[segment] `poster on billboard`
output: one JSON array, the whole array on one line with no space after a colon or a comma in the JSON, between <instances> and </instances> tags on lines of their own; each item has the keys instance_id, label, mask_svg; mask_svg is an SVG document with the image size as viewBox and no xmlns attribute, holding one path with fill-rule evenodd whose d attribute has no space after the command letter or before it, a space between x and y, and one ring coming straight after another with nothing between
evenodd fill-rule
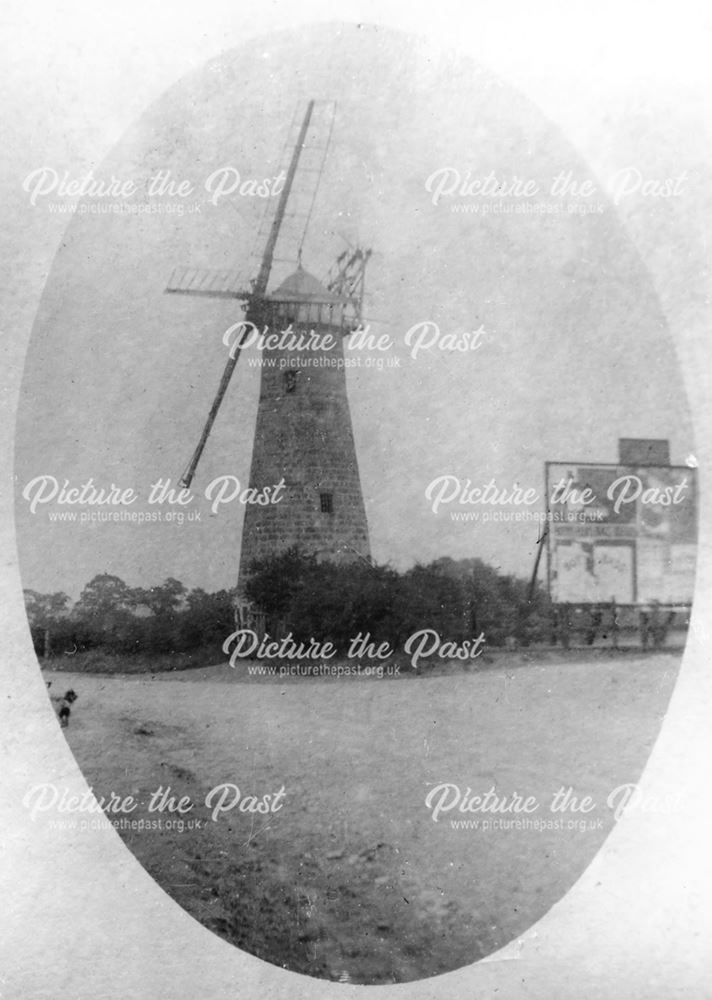
<instances>
[{"instance_id":1,"label":"poster on billboard","mask_svg":"<svg viewBox=\"0 0 712 1000\"><path fill-rule=\"evenodd\" d=\"M697 543L697 496L696 469L683 466L630 466L607 464L546 462L548 569L549 594L555 603L593 604L615 602L622 605L690 605L694 590Z\"/></svg>"}]
</instances>

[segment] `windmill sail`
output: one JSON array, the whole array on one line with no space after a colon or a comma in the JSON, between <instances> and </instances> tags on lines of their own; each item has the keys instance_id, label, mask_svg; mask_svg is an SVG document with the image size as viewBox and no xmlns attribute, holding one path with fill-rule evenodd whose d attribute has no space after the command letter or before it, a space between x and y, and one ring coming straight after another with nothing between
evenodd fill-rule
<instances>
[{"instance_id":1,"label":"windmill sail","mask_svg":"<svg viewBox=\"0 0 712 1000\"><path fill-rule=\"evenodd\" d=\"M178 279L165 290L220 298L229 297L246 299L245 321L260 325L262 305L270 276L276 246L286 211L300 159L309 133L315 102L310 100L298 132L284 186L279 198L275 214L271 221L257 277L252 284L252 292L245 294L235 289L231 291L228 281L229 272L213 272L201 269L189 270L185 275L171 276ZM241 352L241 345L232 348L198 444L181 479L181 484L187 489L190 485Z\"/></svg>"},{"instance_id":2,"label":"windmill sail","mask_svg":"<svg viewBox=\"0 0 712 1000\"><path fill-rule=\"evenodd\" d=\"M205 268L185 267L176 267L172 273L165 290L168 293L219 298L247 299L251 293L245 290L249 283L242 275L234 271Z\"/></svg>"},{"instance_id":3,"label":"windmill sail","mask_svg":"<svg viewBox=\"0 0 712 1000\"><path fill-rule=\"evenodd\" d=\"M336 105L333 101L310 101L305 110L303 103L298 106L290 126L284 149L283 160L287 159L288 151L300 144L300 155L291 185L289 201L282 214L278 239L275 246L273 258L276 263L293 265L298 263L308 230L333 130ZM266 245L275 216L279 210L268 204L262 217L251 256L256 266L261 258L262 248ZM300 140L300 133L310 105L311 109L307 128Z\"/></svg>"},{"instance_id":4,"label":"windmill sail","mask_svg":"<svg viewBox=\"0 0 712 1000\"><path fill-rule=\"evenodd\" d=\"M337 295L344 303L345 322L354 329L362 322L363 314L363 303L366 266L372 254L371 250L365 250L357 247L343 252L337 259L331 269L326 284L327 289Z\"/></svg>"}]
</instances>

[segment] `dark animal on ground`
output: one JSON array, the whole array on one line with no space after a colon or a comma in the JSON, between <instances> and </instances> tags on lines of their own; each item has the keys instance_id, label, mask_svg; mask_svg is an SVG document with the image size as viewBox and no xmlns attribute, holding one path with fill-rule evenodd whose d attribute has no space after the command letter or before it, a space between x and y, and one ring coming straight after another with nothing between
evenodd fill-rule
<instances>
[{"instance_id":1,"label":"dark animal on ground","mask_svg":"<svg viewBox=\"0 0 712 1000\"><path fill-rule=\"evenodd\" d=\"M71 707L78 697L74 690L70 689L62 696L50 696L58 715L62 728L67 728L71 712Z\"/></svg>"}]
</instances>

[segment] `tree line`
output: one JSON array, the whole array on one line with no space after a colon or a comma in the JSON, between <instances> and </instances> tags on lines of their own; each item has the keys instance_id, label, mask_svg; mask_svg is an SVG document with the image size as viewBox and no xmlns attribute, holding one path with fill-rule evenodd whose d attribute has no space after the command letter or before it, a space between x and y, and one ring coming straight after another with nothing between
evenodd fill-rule
<instances>
[{"instance_id":1,"label":"tree line","mask_svg":"<svg viewBox=\"0 0 712 1000\"><path fill-rule=\"evenodd\" d=\"M24 590L25 604L35 649L40 656L53 656L100 648L108 652L124 655L183 652L222 642L234 626L234 594L224 589L210 594L200 588L189 590L178 580L169 577L160 585L147 588L131 588L117 576L104 573L97 575L86 585L75 603L63 592L44 594L31 590Z\"/></svg>"},{"instance_id":2,"label":"tree line","mask_svg":"<svg viewBox=\"0 0 712 1000\"><path fill-rule=\"evenodd\" d=\"M323 562L294 548L252 565L245 587L245 598L261 611L266 629L273 635L292 633L296 640L329 640L342 651L359 632L369 632L374 640L387 641L395 648L400 648L409 635L425 627L436 629L445 639L459 642L484 632L487 645L503 645L509 636L522 645L546 640L550 626L550 606L546 593L538 587L530 600L526 581L501 573L479 560L442 558L401 572L386 565L362 563L338 564ZM208 593L200 588L189 590L174 577L150 588L131 588L117 576L103 572L86 584L75 604L64 592L42 594L30 589L23 591L36 653L45 657L99 648L119 655L180 653L221 644L236 627L234 589Z\"/></svg>"}]
</instances>

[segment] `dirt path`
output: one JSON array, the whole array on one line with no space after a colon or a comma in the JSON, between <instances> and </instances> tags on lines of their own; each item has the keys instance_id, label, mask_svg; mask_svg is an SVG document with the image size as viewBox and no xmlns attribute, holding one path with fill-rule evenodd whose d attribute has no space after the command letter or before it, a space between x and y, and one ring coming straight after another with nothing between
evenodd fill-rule
<instances>
[{"instance_id":1,"label":"dirt path","mask_svg":"<svg viewBox=\"0 0 712 1000\"><path fill-rule=\"evenodd\" d=\"M656 736L677 672L679 656L661 654L635 658L500 664L484 672L398 681L389 680L243 684L225 667L153 678L46 673L57 689L72 686L80 694L67 735L74 754L96 794L134 795L141 804L134 815L147 818L150 795L161 785L197 804L188 816L202 821L202 829L124 830L121 835L148 871L188 912L226 938L273 963L315 976L364 983L404 982L457 968L489 953L529 927L573 884L614 823L605 799L619 784L637 781ZM435 823L424 801L431 788L445 782L476 794L534 797L540 806L535 816L555 820L548 806L561 785L596 802L589 829L457 829L450 820L498 818L494 814L447 812ZM283 793L279 811L264 815L233 810L213 820L204 803L209 790L226 781L239 787L241 796Z\"/></svg>"}]
</instances>

